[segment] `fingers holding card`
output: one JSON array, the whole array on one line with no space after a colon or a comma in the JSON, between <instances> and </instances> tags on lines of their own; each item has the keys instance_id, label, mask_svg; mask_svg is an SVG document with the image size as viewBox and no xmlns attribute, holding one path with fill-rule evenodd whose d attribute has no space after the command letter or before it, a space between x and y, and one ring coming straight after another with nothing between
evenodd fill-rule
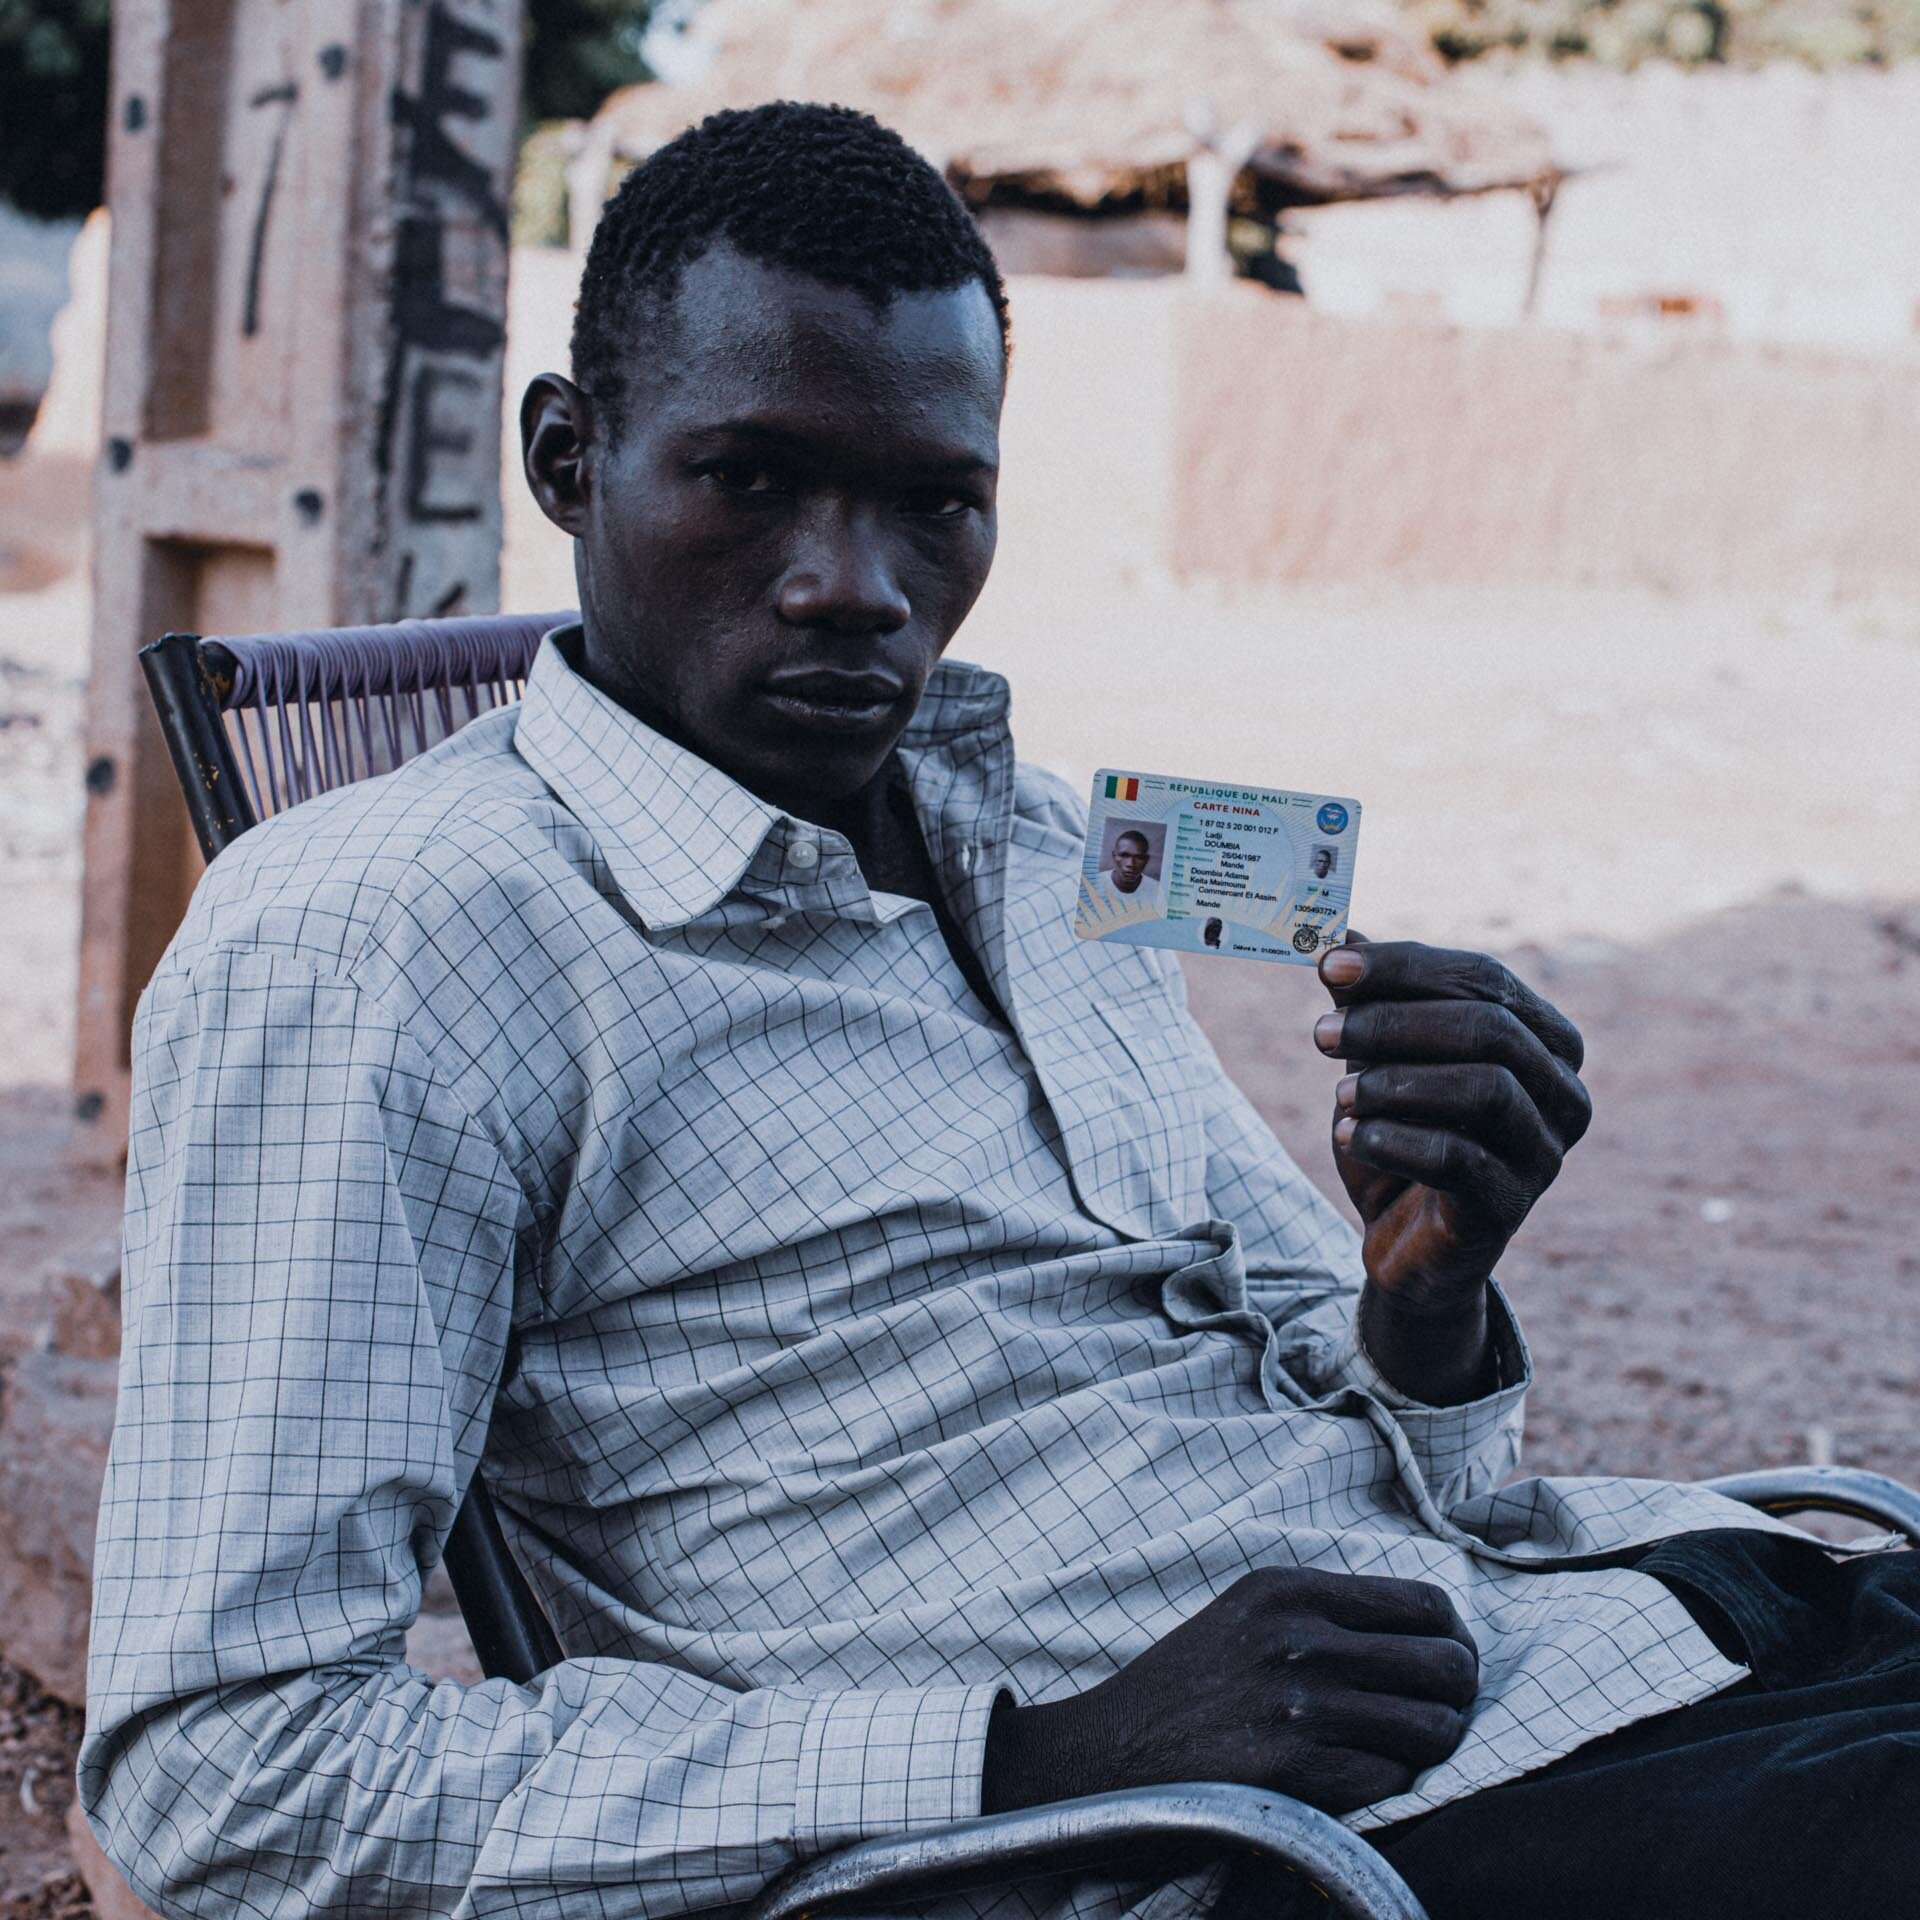
<instances>
[{"instance_id":1,"label":"fingers holding card","mask_svg":"<svg viewBox=\"0 0 1920 1920\"><path fill-rule=\"evenodd\" d=\"M1354 799L1104 770L1095 776L1074 931L1084 939L1313 965L1324 948L1338 945L1345 934L1361 810Z\"/></svg>"}]
</instances>

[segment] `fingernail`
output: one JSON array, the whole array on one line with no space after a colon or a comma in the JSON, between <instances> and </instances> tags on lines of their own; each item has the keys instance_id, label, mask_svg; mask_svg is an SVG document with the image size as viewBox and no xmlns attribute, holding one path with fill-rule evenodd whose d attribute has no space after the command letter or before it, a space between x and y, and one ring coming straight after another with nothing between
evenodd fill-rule
<instances>
[{"instance_id":1,"label":"fingernail","mask_svg":"<svg viewBox=\"0 0 1920 1920\"><path fill-rule=\"evenodd\" d=\"M1352 985L1361 978L1365 963L1361 954L1351 949L1339 948L1327 954L1320 963L1321 978L1329 985L1343 987Z\"/></svg>"},{"instance_id":2,"label":"fingernail","mask_svg":"<svg viewBox=\"0 0 1920 1920\"><path fill-rule=\"evenodd\" d=\"M1343 1109L1350 1109L1355 1106L1357 1099L1357 1090L1359 1075L1355 1073L1344 1076L1337 1084L1335 1090L1336 1104Z\"/></svg>"},{"instance_id":3,"label":"fingernail","mask_svg":"<svg viewBox=\"0 0 1920 1920\"><path fill-rule=\"evenodd\" d=\"M1343 1148L1350 1145L1357 1130L1357 1120L1351 1117L1343 1117L1337 1121L1333 1129L1333 1137L1335 1144Z\"/></svg>"},{"instance_id":4,"label":"fingernail","mask_svg":"<svg viewBox=\"0 0 1920 1920\"><path fill-rule=\"evenodd\" d=\"M1346 1016L1343 1012L1335 1011L1321 1016L1316 1022L1314 1029L1314 1041L1325 1052L1334 1053L1338 1051Z\"/></svg>"}]
</instances>

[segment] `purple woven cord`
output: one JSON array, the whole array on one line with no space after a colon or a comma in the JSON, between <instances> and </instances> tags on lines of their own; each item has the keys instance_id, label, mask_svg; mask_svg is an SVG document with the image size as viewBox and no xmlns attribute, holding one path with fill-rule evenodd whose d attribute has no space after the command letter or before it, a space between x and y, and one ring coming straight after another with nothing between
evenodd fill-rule
<instances>
[{"instance_id":1,"label":"purple woven cord","mask_svg":"<svg viewBox=\"0 0 1920 1920\"><path fill-rule=\"evenodd\" d=\"M228 708L260 704L260 689L267 684L290 691L303 684L309 700L414 692L523 680L545 632L579 618L574 612L533 615L507 615L396 622L388 625L218 639L236 662L233 682L222 703Z\"/></svg>"},{"instance_id":2,"label":"purple woven cord","mask_svg":"<svg viewBox=\"0 0 1920 1920\"><path fill-rule=\"evenodd\" d=\"M223 702L258 818L374 772L391 770L485 711L517 699L544 634L579 617L571 612L402 621L389 625L217 639L234 664Z\"/></svg>"}]
</instances>

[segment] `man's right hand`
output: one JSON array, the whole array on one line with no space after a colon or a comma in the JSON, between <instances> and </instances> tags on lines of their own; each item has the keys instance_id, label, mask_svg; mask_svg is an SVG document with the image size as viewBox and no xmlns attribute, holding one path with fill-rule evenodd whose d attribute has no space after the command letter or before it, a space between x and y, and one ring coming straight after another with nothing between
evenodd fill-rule
<instances>
[{"instance_id":1,"label":"man's right hand","mask_svg":"<svg viewBox=\"0 0 1920 1920\"><path fill-rule=\"evenodd\" d=\"M1079 1695L1039 1706L997 1708L987 1735L982 1809L989 1813L1120 1788L1200 1780L1238 1782L1285 1793L1330 1813L1343 1813L1404 1791L1418 1772L1453 1753L1478 1686L1478 1650L1449 1597L1437 1586L1407 1580L1284 1569L1253 1571L1104 1682Z\"/></svg>"}]
</instances>

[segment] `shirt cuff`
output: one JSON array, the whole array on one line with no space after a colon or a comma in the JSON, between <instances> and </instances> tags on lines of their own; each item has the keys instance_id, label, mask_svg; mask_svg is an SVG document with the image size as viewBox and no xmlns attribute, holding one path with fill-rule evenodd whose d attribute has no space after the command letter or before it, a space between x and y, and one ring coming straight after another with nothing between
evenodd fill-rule
<instances>
[{"instance_id":1,"label":"shirt cuff","mask_svg":"<svg viewBox=\"0 0 1920 1920\"><path fill-rule=\"evenodd\" d=\"M1485 1395L1457 1405L1437 1407L1408 1396L1382 1373L1360 1339L1357 1309L1334 1351L1332 1377L1340 1384L1362 1390L1391 1412L1409 1444L1436 1502L1443 1512L1459 1501L1500 1483L1519 1461L1525 1393L1533 1378L1530 1355L1516 1318L1497 1280L1489 1280L1488 1318L1498 1384Z\"/></svg>"},{"instance_id":2,"label":"shirt cuff","mask_svg":"<svg viewBox=\"0 0 1920 1920\"><path fill-rule=\"evenodd\" d=\"M1405 1394L1380 1371L1361 1339L1357 1307L1333 1353L1333 1375L1340 1383L1362 1389L1396 1412L1421 1411L1438 1414L1462 1413L1472 1408L1483 1408L1509 1394L1523 1393L1532 1380L1531 1357L1516 1319L1496 1278L1488 1281L1488 1329L1494 1352L1497 1385L1486 1395L1454 1407L1437 1408Z\"/></svg>"},{"instance_id":3,"label":"shirt cuff","mask_svg":"<svg viewBox=\"0 0 1920 1920\"><path fill-rule=\"evenodd\" d=\"M801 1729L796 1791L796 1841L802 1858L870 1838L944 1825L980 1814L987 1727L1001 1687L992 1685L839 1692L815 1697Z\"/></svg>"}]
</instances>

